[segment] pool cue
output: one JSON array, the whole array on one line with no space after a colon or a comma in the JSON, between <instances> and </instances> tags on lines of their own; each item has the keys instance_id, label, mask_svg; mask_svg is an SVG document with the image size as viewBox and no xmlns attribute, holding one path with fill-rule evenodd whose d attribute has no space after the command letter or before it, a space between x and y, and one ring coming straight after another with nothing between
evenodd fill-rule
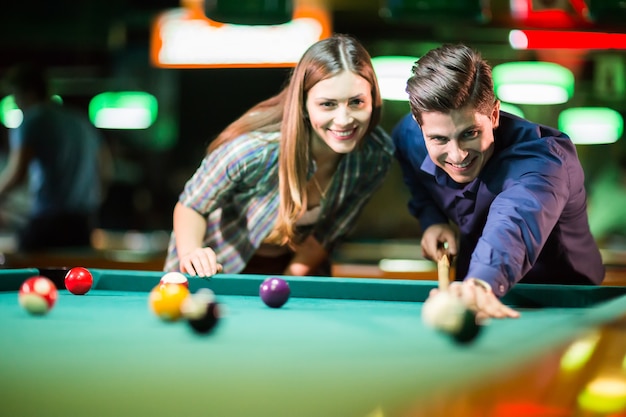
<instances>
[{"instance_id":1,"label":"pool cue","mask_svg":"<svg viewBox=\"0 0 626 417\"><path fill-rule=\"evenodd\" d=\"M438 274L438 284L439 290L443 291L447 291L449 286L450 278L449 274L450 270L450 264L448 255L444 254L437 262Z\"/></svg>"}]
</instances>

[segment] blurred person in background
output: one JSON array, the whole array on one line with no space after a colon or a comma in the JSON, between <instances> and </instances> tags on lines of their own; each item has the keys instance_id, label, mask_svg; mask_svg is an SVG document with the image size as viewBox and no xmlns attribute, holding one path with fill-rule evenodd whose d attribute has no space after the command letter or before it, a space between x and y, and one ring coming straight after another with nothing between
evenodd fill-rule
<instances>
[{"instance_id":1,"label":"blurred person in background","mask_svg":"<svg viewBox=\"0 0 626 417\"><path fill-rule=\"evenodd\" d=\"M5 92L13 95L16 104L23 113L22 124L9 131L9 151L6 164L0 175L0 205L4 203L9 194L25 183L31 198L31 203L23 225L17 231L17 246L20 251L38 251L54 248L89 247L91 234L96 224L99 207L103 197L103 181L110 157L99 132L81 112L62 105L52 100L44 68L30 64L19 64L9 69L4 79Z\"/></svg>"}]
</instances>

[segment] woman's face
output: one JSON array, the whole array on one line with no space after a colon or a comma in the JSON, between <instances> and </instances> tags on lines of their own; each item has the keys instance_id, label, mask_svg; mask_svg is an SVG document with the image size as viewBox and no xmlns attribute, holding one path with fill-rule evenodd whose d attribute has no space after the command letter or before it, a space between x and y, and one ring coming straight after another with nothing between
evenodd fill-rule
<instances>
[{"instance_id":1,"label":"woman's face","mask_svg":"<svg viewBox=\"0 0 626 417\"><path fill-rule=\"evenodd\" d=\"M309 90L306 101L306 108L314 135L327 145L330 149L339 154L343 154L351 152L367 131L372 113L372 105L371 84L365 79L349 71L343 71L337 75L319 82Z\"/></svg>"}]
</instances>

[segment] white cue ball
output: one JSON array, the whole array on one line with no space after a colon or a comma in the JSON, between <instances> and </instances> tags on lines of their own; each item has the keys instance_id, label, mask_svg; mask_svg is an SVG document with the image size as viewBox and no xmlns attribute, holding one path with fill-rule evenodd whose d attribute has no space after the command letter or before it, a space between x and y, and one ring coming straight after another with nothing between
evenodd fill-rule
<instances>
[{"instance_id":1,"label":"white cue ball","mask_svg":"<svg viewBox=\"0 0 626 417\"><path fill-rule=\"evenodd\" d=\"M435 296L428 299L424 304L422 310L422 320L429 327L453 334L457 332L462 328L464 321L464 317L467 309L460 299L452 295L445 291L440 291Z\"/></svg>"},{"instance_id":2,"label":"white cue ball","mask_svg":"<svg viewBox=\"0 0 626 417\"><path fill-rule=\"evenodd\" d=\"M182 285L188 288L189 286L188 280L186 276L179 272L172 271L167 273L162 276L160 280L160 284L167 284L165 283L173 284L177 284Z\"/></svg>"}]
</instances>

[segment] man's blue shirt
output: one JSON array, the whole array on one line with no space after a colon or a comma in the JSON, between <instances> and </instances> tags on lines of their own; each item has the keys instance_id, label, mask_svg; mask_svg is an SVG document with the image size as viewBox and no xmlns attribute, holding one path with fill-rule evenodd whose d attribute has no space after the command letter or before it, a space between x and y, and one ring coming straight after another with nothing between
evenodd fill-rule
<instances>
[{"instance_id":1,"label":"man's blue shirt","mask_svg":"<svg viewBox=\"0 0 626 417\"><path fill-rule=\"evenodd\" d=\"M460 247L456 262L457 279L471 277L482 279L491 285L496 295L502 296L517 282L581 283L598 284L604 279L604 268L598 247L589 229L586 206L586 192L584 186L584 173L574 145L565 134L552 128L536 124L501 111L499 125L494 132L495 141L493 154L476 179L466 184L456 183L440 168L435 165L428 155L421 129L409 114L398 123L392 134L404 179L411 192L409 211L418 219L423 230L434 224L452 222L458 226L460 233Z\"/></svg>"}]
</instances>

